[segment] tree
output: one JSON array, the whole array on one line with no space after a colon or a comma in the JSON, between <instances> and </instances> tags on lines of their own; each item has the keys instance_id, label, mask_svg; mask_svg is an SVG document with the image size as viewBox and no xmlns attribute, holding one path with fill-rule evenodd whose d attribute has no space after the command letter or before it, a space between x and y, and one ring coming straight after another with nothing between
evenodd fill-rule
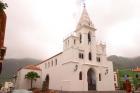
<instances>
[{"instance_id":1,"label":"tree","mask_svg":"<svg viewBox=\"0 0 140 93\"><path fill-rule=\"evenodd\" d=\"M0 1L0 12L2 10L3 12L4 8L5 10L7 6L8 7L7 3L2 3L4 2Z\"/></svg>"},{"instance_id":2,"label":"tree","mask_svg":"<svg viewBox=\"0 0 140 93\"><path fill-rule=\"evenodd\" d=\"M34 81L38 78L40 78L40 75L39 77L38 73L31 71L32 72L28 72L25 76L25 78L31 80L31 88L32 90L32 85L33 81Z\"/></svg>"}]
</instances>

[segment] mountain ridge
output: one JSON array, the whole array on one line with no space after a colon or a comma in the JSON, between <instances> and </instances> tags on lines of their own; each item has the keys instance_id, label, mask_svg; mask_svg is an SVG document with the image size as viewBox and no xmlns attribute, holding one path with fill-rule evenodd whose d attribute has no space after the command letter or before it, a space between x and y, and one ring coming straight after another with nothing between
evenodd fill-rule
<instances>
[{"instance_id":1,"label":"mountain ridge","mask_svg":"<svg viewBox=\"0 0 140 93\"><path fill-rule=\"evenodd\" d=\"M2 72L0 75L0 82L6 81L7 80L11 80L12 78L16 73L18 69L23 67L27 65L33 64L37 64L41 62L41 60L30 58L14 59L16 58L8 58L10 59L5 59L3 63Z\"/></svg>"},{"instance_id":2,"label":"mountain ridge","mask_svg":"<svg viewBox=\"0 0 140 93\"><path fill-rule=\"evenodd\" d=\"M125 57L113 55L112 55L108 57L108 60L112 61L113 63L114 70L122 68L128 68L132 69L133 68L140 67L140 56L134 57L129 58L131 57Z\"/></svg>"}]
</instances>

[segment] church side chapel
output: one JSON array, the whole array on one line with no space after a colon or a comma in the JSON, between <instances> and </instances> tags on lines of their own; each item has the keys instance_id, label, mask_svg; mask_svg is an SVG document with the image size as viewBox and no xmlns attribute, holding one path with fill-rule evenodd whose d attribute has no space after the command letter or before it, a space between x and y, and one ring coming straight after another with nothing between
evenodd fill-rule
<instances>
[{"instance_id":1,"label":"church side chapel","mask_svg":"<svg viewBox=\"0 0 140 93\"><path fill-rule=\"evenodd\" d=\"M112 62L107 60L106 53L106 45L101 43L99 44L96 43L96 37L95 32L96 30L89 16L85 6L84 7L81 16L81 17L74 32L68 37L64 39L63 44L63 51L60 53L55 55L39 64L35 65L36 67L42 69L38 72L41 75L39 80L36 80L40 82L40 86L36 86L36 87L41 88L44 83L45 83L45 87L49 89L65 91L88 91L92 90L97 91L115 91L114 81L113 66ZM26 79L21 79L19 78L24 78L22 74L21 72L20 75L18 73L17 77L23 87ZM16 82L19 88L19 81Z\"/></svg>"}]
</instances>

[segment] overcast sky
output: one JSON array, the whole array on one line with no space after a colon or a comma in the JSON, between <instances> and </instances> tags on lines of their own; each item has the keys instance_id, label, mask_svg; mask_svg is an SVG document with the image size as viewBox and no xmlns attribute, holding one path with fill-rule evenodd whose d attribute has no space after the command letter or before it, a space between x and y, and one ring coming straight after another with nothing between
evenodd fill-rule
<instances>
[{"instance_id":1,"label":"overcast sky","mask_svg":"<svg viewBox=\"0 0 140 93\"><path fill-rule=\"evenodd\" d=\"M6 9L7 17L7 24L6 31L5 44L7 47L7 51L6 58L24 58L29 57L27 58L45 59L53 55L62 51L63 47L63 41L65 36L70 33L74 31L81 14L83 8L80 0L3 0L8 3L8 8ZM90 17L97 30L96 35L97 41L101 41L106 43L107 47L107 55L116 55L129 57L140 56L140 4L140 0L86 0L86 7Z\"/></svg>"}]
</instances>

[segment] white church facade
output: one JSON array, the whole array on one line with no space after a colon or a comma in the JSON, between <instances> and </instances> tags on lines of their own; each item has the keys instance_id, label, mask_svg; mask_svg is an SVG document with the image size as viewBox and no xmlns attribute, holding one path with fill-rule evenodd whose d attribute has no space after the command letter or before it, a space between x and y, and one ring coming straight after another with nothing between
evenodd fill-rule
<instances>
[{"instance_id":1,"label":"white church facade","mask_svg":"<svg viewBox=\"0 0 140 93\"><path fill-rule=\"evenodd\" d=\"M113 66L112 62L107 60L106 53L106 45L102 44L103 43L97 44L96 41L96 37L95 32L96 30L90 19L88 14L86 8L84 7L81 17L74 33L72 34L63 41L63 51L60 53L46 60L39 64L35 65L36 67L41 69L39 72L40 76L41 76L39 80L40 84L36 87L42 87L43 82L46 82L49 89L67 91L87 91L91 90L102 91L115 91L114 80ZM17 76L18 80L20 78L24 78L24 77ZM25 79L23 79L19 81L23 83ZM16 85L20 82L18 81L17 80Z\"/></svg>"}]
</instances>

